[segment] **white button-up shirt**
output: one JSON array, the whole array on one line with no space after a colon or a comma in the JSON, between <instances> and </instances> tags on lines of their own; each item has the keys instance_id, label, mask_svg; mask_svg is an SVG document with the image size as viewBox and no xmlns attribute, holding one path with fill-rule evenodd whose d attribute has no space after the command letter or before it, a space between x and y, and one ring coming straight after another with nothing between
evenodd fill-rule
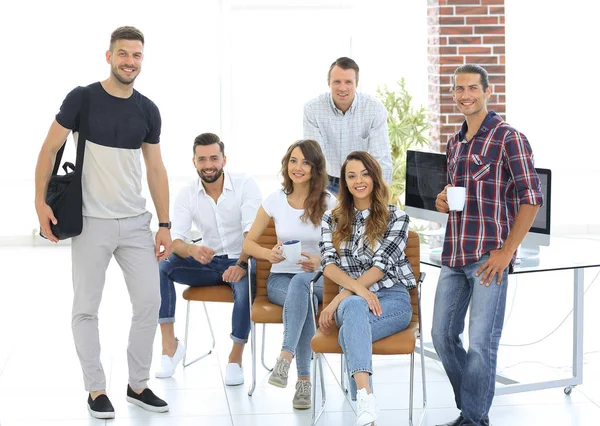
<instances>
[{"instance_id":1,"label":"white button-up shirt","mask_svg":"<svg viewBox=\"0 0 600 426\"><path fill-rule=\"evenodd\" d=\"M392 162L387 123L387 112L384 105L374 97L357 92L351 106L345 114L336 107L330 92L321 95L305 104L303 126L305 139L312 139L319 142L327 161L327 173L334 177L340 177L341 166L350 152L355 151L365 151L370 153L379 163L382 169L383 176L387 183L391 185L392 173Z\"/></svg>"},{"instance_id":2,"label":"white button-up shirt","mask_svg":"<svg viewBox=\"0 0 600 426\"><path fill-rule=\"evenodd\" d=\"M171 234L173 240L178 239L190 243L192 224L197 228L202 237L202 244L216 251L216 255L226 255L230 258L239 258L242 251L244 232L248 232L255 218L262 201L261 192L255 180L250 175L224 172L224 183L222 193L216 202L206 192L199 177L185 187L178 195L174 203Z\"/></svg>"}]
</instances>

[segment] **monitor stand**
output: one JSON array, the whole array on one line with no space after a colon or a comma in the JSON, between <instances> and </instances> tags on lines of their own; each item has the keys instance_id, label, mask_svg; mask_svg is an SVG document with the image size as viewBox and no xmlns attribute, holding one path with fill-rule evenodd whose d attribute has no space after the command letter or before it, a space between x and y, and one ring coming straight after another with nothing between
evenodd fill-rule
<instances>
[{"instance_id":1,"label":"monitor stand","mask_svg":"<svg viewBox=\"0 0 600 426\"><path fill-rule=\"evenodd\" d=\"M534 233L530 232L526 236L519 247L517 251L517 259L535 258L539 256L540 252L540 246L550 246L550 235Z\"/></svg>"}]
</instances>

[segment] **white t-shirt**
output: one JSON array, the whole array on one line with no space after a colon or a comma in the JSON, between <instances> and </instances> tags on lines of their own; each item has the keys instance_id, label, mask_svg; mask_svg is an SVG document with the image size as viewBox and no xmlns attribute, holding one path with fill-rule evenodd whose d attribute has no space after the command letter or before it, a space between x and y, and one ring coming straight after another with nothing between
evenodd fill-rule
<instances>
[{"instance_id":1,"label":"white t-shirt","mask_svg":"<svg viewBox=\"0 0 600 426\"><path fill-rule=\"evenodd\" d=\"M314 225L310 220L303 222L300 218L304 213L304 209L295 209L289 203L286 195L281 189L267 196L262 205L264 210L274 220L278 241L300 240L302 252L321 256L318 244L321 239L321 223ZM300 265L285 260L277 264L273 264L271 268L271 273L303 273L302 269ZM329 195L327 202L327 210L332 209L337 201L334 196Z\"/></svg>"}]
</instances>

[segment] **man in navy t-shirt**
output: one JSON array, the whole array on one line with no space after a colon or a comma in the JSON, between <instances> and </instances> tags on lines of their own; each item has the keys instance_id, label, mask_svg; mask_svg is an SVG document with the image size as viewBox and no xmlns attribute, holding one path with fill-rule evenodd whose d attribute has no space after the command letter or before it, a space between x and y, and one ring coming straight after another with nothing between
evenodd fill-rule
<instances>
[{"instance_id":1,"label":"man in navy t-shirt","mask_svg":"<svg viewBox=\"0 0 600 426\"><path fill-rule=\"evenodd\" d=\"M42 234L54 243L58 241L50 229L50 222L57 224L53 211L45 202L46 193L56 154L72 131L77 144L83 92L88 91L90 101L88 123L82 172L83 232L72 240L72 267L74 294L72 317L73 336L83 372L85 388L88 392L88 411L96 418L114 418L114 409L106 393L106 380L100 359L100 348L97 316L105 280L106 269L113 255L122 269L132 303L133 313L128 349L129 380L126 400L149 411L166 412L169 406L147 387L160 301L158 262L168 257L171 249L168 182L160 151L161 116L156 105L132 87L141 70L145 36L135 27L120 27L112 33L106 59L112 68L108 79L83 87L77 87L68 94L50 128L40 152L36 169L36 194L35 203ZM150 228L151 214L146 210L145 201L141 194L141 154L146 164L148 183L160 224L154 241Z\"/></svg>"}]
</instances>

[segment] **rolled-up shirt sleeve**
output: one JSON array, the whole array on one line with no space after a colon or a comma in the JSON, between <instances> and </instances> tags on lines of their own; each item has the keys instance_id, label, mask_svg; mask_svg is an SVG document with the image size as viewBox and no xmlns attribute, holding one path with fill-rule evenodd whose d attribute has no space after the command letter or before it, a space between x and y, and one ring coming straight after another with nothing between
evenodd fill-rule
<instances>
[{"instance_id":1,"label":"rolled-up shirt sleeve","mask_svg":"<svg viewBox=\"0 0 600 426\"><path fill-rule=\"evenodd\" d=\"M519 201L519 204L523 204L542 205L544 201L541 186L541 182L535 169L533 155L531 147L526 137L522 134L516 131L512 131L507 135L504 145L504 150L508 166L514 181Z\"/></svg>"},{"instance_id":2,"label":"rolled-up shirt sleeve","mask_svg":"<svg viewBox=\"0 0 600 426\"><path fill-rule=\"evenodd\" d=\"M257 212L262 202L262 194L256 182L253 178L249 178L244 182L243 191L243 197L241 205L241 226L244 233L249 232L250 229L256 217Z\"/></svg>"},{"instance_id":3,"label":"rolled-up shirt sleeve","mask_svg":"<svg viewBox=\"0 0 600 426\"><path fill-rule=\"evenodd\" d=\"M401 210L395 210L390 212L390 219L386 230L381 241L380 245L374 253L373 258L373 266L381 270L384 274L388 274L395 264L397 264L401 258L406 247L408 236L409 216Z\"/></svg>"},{"instance_id":4,"label":"rolled-up shirt sleeve","mask_svg":"<svg viewBox=\"0 0 600 426\"><path fill-rule=\"evenodd\" d=\"M322 220L321 235L321 242L320 240L319 245L321 256L321 265L323 269L330 264L335 264L340 267L340 260L337 252L333 244L332 239L333 217L330 210L324 213Z\"/></svg>"},{"instance_id":5,"label":"rolled-up shirt sleeve","mask_svg":"<svg viewBox=\"0 0 600 426\"><path fill-rule=\"evenodd\" d=\"M184 188L178 195L174 203L173 210L171 234L172 240L179 239L185 242L189 242L190 238L193 218L191 207L189 191Z\"/></svg>"}]
</instances>

